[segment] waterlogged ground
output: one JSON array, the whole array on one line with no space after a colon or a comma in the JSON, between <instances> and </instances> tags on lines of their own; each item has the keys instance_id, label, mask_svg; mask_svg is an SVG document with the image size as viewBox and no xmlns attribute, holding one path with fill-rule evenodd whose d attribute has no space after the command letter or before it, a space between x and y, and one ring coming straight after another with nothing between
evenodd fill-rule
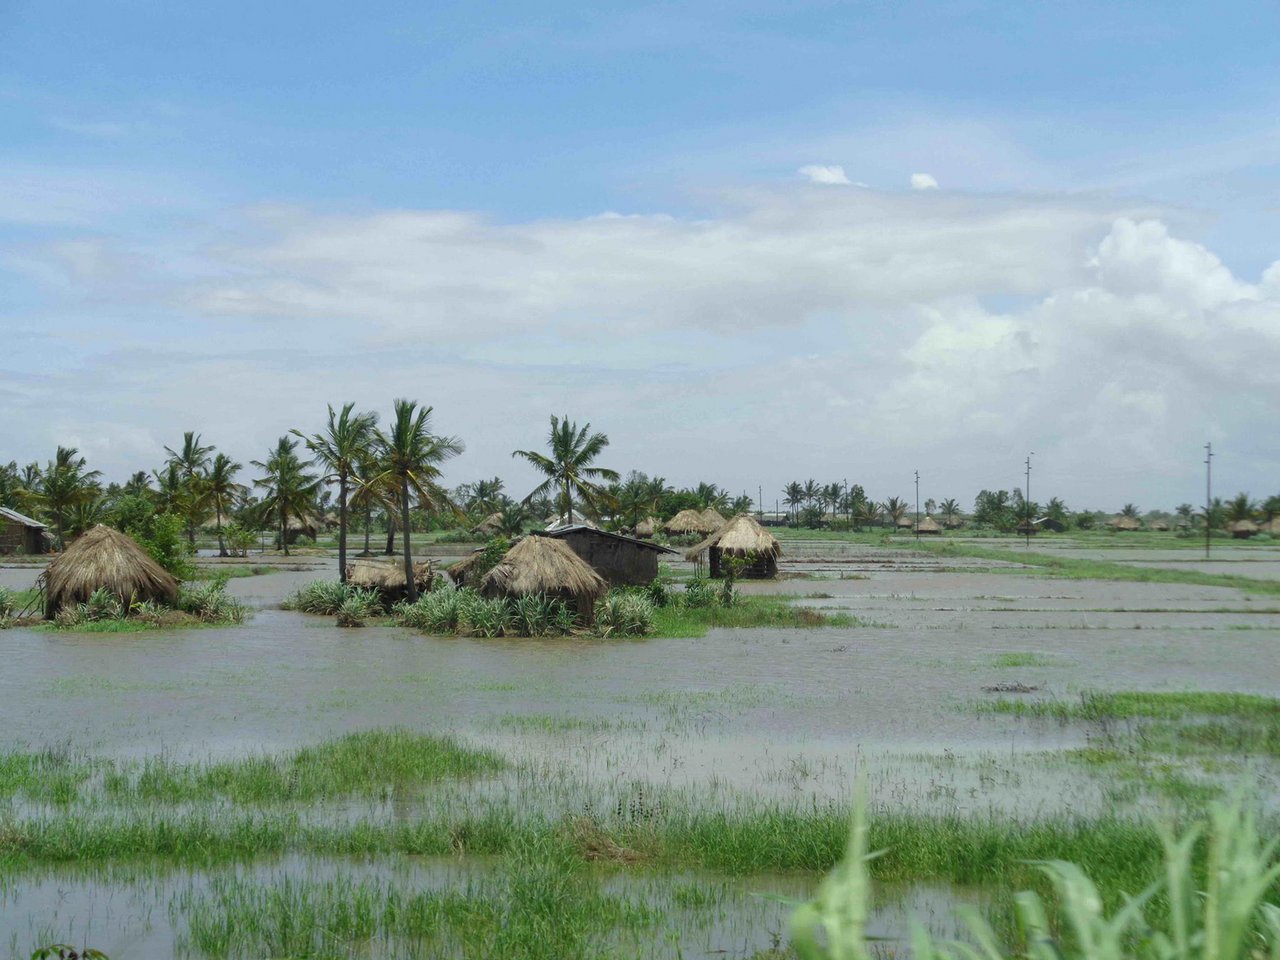
<instances>
[{"instance_id":1,"label":"waterlogged ground","mask_svg":"<svg viewBox=\"0 0 1280 960\"><path fill-rule=\"evenodd\" d=\"M160 757L179 764L282 753L355 731L396 727L455 735L468 746L491 749L509 761L505 770L377 799L288 805L283 812L314 823L411 823L429 812L493 809L523 815L664 817L666 810L843 810L860 775L877 811L1008 819L1125 813L1144 816L1246 781L1274 799L1277 769L1267 751L1145 765L1126 721L1103 724L991 712L998 701L1079 703L1086 691L1224 691L1274 696L1280 683L1280 599L1217 586L1054 579L1011 564L918 555L863 544L788 542L782 580L745 589L797 596L797 603L852 613L860 626L813 630L713 630L704 638L619 641L435 638L396 628L336 629L331 620L278 610L283 596L335 568L326 559L295 560L296 569L230 581L229 589L257 611L242 627L92 636L21 628L0 633L0 735L8 752L50 752L129 765ZM383 884L398 891L470 890L499 902L508 895L494 883L513 872L503 861L390 854L369 858L293 856L213 867L27 864L0 879L0 955L24 956L49 937L91 943L115 957L254 956L191 928L191 918L296 880L314 897L325 884ZM591 867L590 886L638 910L599 939L635 956L761 956L782 936L788 907L777 899L807 896L816 873L732 874L612 865ZM943 933L953 889L923 882L900 888L883 904L876 923L887 936L905 932L904 911L924 912ZM0 834L7 818L111 816L114 801L89 782L60 808L17 796L0 802ZM1264 579L1267 559L1250 547L1228 572ZM0 567L0 586L30 587L38 567ZM390 933L374 956L403 955ZM1103 764L1080 761L1101 751L1116 759ZM1153 553L1151 564L1183 561Z\"/></svg>"}]
</instances>

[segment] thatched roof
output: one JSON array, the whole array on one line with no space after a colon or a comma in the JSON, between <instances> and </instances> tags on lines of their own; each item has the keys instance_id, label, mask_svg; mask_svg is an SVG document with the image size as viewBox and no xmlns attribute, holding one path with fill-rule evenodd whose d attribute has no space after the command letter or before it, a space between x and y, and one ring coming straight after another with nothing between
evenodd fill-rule
<instances>
[{"instance_id":1,"label":"thatched roof","mask_svg":"<svg viewBox=\"0 0 1280 960\"><path fill-rule=\"evenodd\" d=\"M595 600L609 590L607 582L573 551L566 543L554 538L532 535L519 541L480 582L478 589L487 596L520 596L540 594L572 597L581 612L589 612Z\"/></svg>"},{"instance_id":2,"label":"thatched roof","mask_svg":"<svg viewBox=\"0 0 1280 960\"><path fill-rule=\"evenodd\" d=\"M97 525L71 543L64 552L50 563L43 575L46 594L45 616L51 617L64 606L86 601L98 588L106 588L126 605L135 601L154 600L168 604L176 602L179 582L154 560L129 536L105 525Z\"/></svg>"},{"instance_id":3,"label":"thatched roof","mask_svg":"<svg viewBox=\"0 0 1280 960\"><path fill-rule=\"evenodd\" d=\"M914 521L912 517L906 514L895 521L895 526L899 529L912 529L914 526Z\"/></svg>"},{"instance_id":4,"label":"thatched roof","mask_svg":"<svg viewBox=\"0 0 1280 960\"><path fill-rule=\"evenodd\" d=\"M702 518L709 524L714 524L712 531L717 530L727 522L726 518L721 515L715 508L710 506L701 512Z\"/></svg>"},{"instance_id":5,"label":"thatched roof","mask_svg":"<svg viewBox=\"0 0 1280 960\"><path fill-rule=\"evenodd\" d=\"M290 531L315 531L317 527L316 519L312 516L304 516L290 515L287 520L286 529Z\"/></svg>"},{"instance_id":6,"label":"thatched roof","mask_svg":"<svg viewBox=\"0 0 1280 960\"><path fill-rule=\"evenodd\" d=\"M1233 533L1247 533L1251 534L1259 532L1261 529L1257 523L1250 519L1243 519L1232 522L1228 526L1228 530Z\"/></svg>"},{"instance_id":7,"label":"thatched roof","mask_svg":"<svg viewBox=\"0 0 1280 960\"><path fill-rule=\"evenodd\" d=\"M406 582L403 561L356 560L347 565L347 583L356 587L377 589L385 593L397 593L405 590ZM413 563L413 569L415 584L420 591L429 589L433 578L432 565L430 560L424 560Z\"/></svg>"},{"instance_id":8,"label":"thatched roof","mask_svg":"<svg viewBox=\"0 0 1280 960\"><path fill-rule=\"evenodd\" d=\"M944 519L944 526L948 529L957 529L963 526L965 522L962 516L956 515Z\"/></svg>"},{"instance_id":9,"label":"thatched roof","mask_svg":"<svg viewBox=\"0 0 1280 960\"><path fill-rule=\"evenodd\" d=\"M676 535L689 534L707 534L714 533L720 527L706 519L702 513L692 509L685 509L678 513L664 524L663 528L667 533Z\"/></svg>"},{"instance_id":10,"label":"thatched roof","mask_svg":"<svg viewBox=\"0 0 1280 960\"><path fill-rule=\"evenodd\" d=\"M486 552L482 550L475 550L468 556L454 563L448 568L447 573L457 586L467 586L471 571Z\"/></svg>"},{"instance_id":11,"label":"thatched roof","mask_svg":"<svg viewBox=\"0 0 1280 960\"><path fill-rule=\"evenodd\" d=\"M1273 534L1280 534L1280 516L1276 516L1260 525L1260 530Z\"/></svg>"},{"instance_id":12,"label":"thatched roof","mask_svg":"<svg viewBox=\"0 0 1280 960\"><path fill-rule=\"evenodd\" d=\"M1136 531L1141 529L1141 522L1136 518L1124 516L1117 516L1110 521L1110 525L1114 530L1121 531Z\"/></svg>"},{"instance_id":13,"label":"thatched roof","mask_svg":"<svg viewBox=\"0 0 1280 960\"><path fill-rule=\"evenodd\" d=\"M1164 520L1156 520L1151 525L1151 529L1155 531L1168 531L1170 527L1169 523Z\"/></svg>"},{"instance_id":14,"label":"thatched roof","mask_svg":"<svg viewBox=\"0 0 1280 960\"><path fill-rule=\"evenodd\" d=\"M727 554L741 557L760 556L780 557L782 552L778 540L748 513L743 513L726 522L718 531L686 552L686 559L693 561L706 550L714 547Z\"/></svg>"},{"instance_id":15,"label":"thatched roof","mask_svg":"<svg viewBox=\"0 0 1280 960\"><path fill-rule=\"evenodd\" d=\"M500 528L502 519L501 513L497 512L493 512L486 517L474 528L475 532L487 535L497 532Z\"/></svg>"},{"instance_id":16,"label":"thatched roof","mask_svg":"<svg viewBox=\"0 0 1280 960\"><path fill-rule=\"evenodd\" d=\"M921 519L916 528L923 533L941 533L941 526L931 516L926 516Z\"/></svg>"},{"instance_id":17,"label":"thatched roof","mask_svg":"<svg viewBox=\"0 0 1280 960\"><path fill-rule=\"evenodd\" d=\"M652 537L657 533L659 522L655 517L650 516L638 523L635 529L635 536L643 538L648 538Z\"/></svg>"}]
</instances>

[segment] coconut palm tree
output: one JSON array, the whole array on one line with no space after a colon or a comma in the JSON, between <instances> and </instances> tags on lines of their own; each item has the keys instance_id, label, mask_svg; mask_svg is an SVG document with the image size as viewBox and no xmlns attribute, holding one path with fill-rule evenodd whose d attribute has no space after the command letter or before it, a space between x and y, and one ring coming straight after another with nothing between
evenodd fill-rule
<instances>
[{"instance_id":1,"label":"coconut palm tree","mask_svg":"<svg viewBox=\"0 0 1280 960\"><path fill-rule=\"evenodd\" d=\"M874 526L881 521L881 508L879 504L867 497L855 511L855 522L860 526Z\"/></svg>"},{"instance_id":2,"label":"coconut palm tree","mask_svg":"<svg viewBox=\"0 0 1280 960\"><path fill-rule=\"evenodd\" d=\"M729 499L727 492L714 483L709 483L700 481L693 491L694 495L698 502L700 509L714 508L720 510L728 507Z\"/></svg>"},{"instance_id":3,"label":"coconut palm tree","mask_svg":"<svg viewBox=\"0 0 1280 960\"><path fill-rule=\"evenodd\" d=\"M786 485L783 492L784 494L783 503L787 505L792 515L792 520L794 523L799 506L803 505L805 493L803 484L797 481L792 481Z\"/></svg>"},{"instance_id":4,"label":"coconut palm tree","mask_svg":"<svg viewBox=\"0 0 1280 960\"><path fill-rule=\"evenodd\" d=\"M412 565L410 518L410 494L415 495L421 507L434 512L452 506L448 494L438 482L441 475L439 464L463 452L462 440L451 437L439 437L432 434L430 428L431 407L420 407L416 401L397 399L394 403L392 423L388 432L376 431L382 469L394 484L399 498L407 601L414 603L418 597Z\"/></svg>"},{"instance_id":5,"label":"coconut palm tree","mask_svg":"<svg viewBox=\"0 0 1280 960\"><path fill-rule=\"evenodd\" d=\"M265 472L266 476L255 480L254 485L265 491L259 506L265 517L274 516L278 523L278 531L281 547L285 555L289 555L288 522L290 517L303 518L311 507L320 483L318 478L306 472L304 465L297 455L297 441L287 436L281 436L266 461L251 461L252 465Z\"/></svg>"},{"instance_id":6,"label":"coconut palm tree","mask_svg":"<svg viewBox=\"0 0 1280 960\"><path fill-rule=\"evenodd\" d=\"M370 536L374 511L378 508L388 511L388 517L394 508L394 492L388 489L389 479L381 470L376 449L372 449L357 459L351 476L353 489L350 495L349 508L363 512L364 548L362 556L371 556Z\"/></svg>"},{"instance_id":7,"label":"coconut palm tree","mask_svg":"<svg viewBox=\"0 0 1280 960\"><path fill-rule=\"evenodd\" d=\"M214 458L202 483L204 494L207 502L214 507L216 523L216 532L220 557L230 556L226 548L223 529L223 516L229 513L237 498L245 493L245 487L234 479L236 474L242 469L242 465L232 460L226 454L218 453Z\"/></svg>"},{"instance_id":8,"label":"coconut palm tree","mask_svg":"<svg viewBox=\"0 0 1280 960\"><path fill-rule=\"evenodd\" d=\"M961 509L958 501L953 498L948 498L938 505L939 514L943 517L945 525L950 525L961 514Z\"/></svg>"},{"instance_id":9,"label":"coconut palm tree","mask_svg":"<svg viewBox=\"0 0 1280 960\"><path fill-rule=\"evenodd\" d=\"M191 547L195 548L195 529L203 515L202 511L207 501L202 482L209 463L209 455L216 449L211 445L201 445L201 435L192 431L184 432L182 448L178 451L168 447L164 448L169 455L169 464L177 467L182 480L188 486L188 495L183 499L188 540Z\"/></svg>"},{"instance_id":10,"label":"coconut palm tree","mask_svg":"<svg viewBox=\"0 0 1280 960\"><path fill-rule=\"evenodd\" d=\"M290 432L302 439L313 456L313 461L327 472L321 482L336 482L338 486L339 530L339 580L345 584L347 579L347 543L350 484L357 474L361 460L369 456L375 438L376 414L354 412L355 403L349 401L337 413L331 405L327 405L327 423L322 432L307 436L296 430Z\"/></svg>"},{"instance_id":11,"label":"coconut palm tree","mask_svg":"<svg viewBox=\"0 0 1280 960\"><path fill-rule=\"evenodd\" d=\"M1126 503L1123 507L1120 514L1123 517L1137 520L1140 519L1140 510L1134 503Z\"/></svg>"},{"instance_id":12,"label":"coconut palm tree","mask_svg":"<svg viewBox=\"0 0 1280 960\"><path fill-rule=\"evenodd\" d=\"M59 548L65 546L65 534L71 519L71 512L79 505L97 499L99 472L86 470L86 461L75 448L66 448L58 446L55 457L40 474L39 491L42 501L54 522Z\"/></svg>"},{"instance_id":13,"label":"coconut palm tree","mask_svg":"<svg viewBox=\"0 0 1280 960\"><path fill-rule=\"evenodd\" d=\"M1257 504L1252 501L1247 493L1241 492L1229 501L1227 505L1227 522L1236 522L1246 520L1252 520L1257 510Z\"/></svg>"},{"instance_id":14,"label":"coconut palm tree","mask_svg":"<svg viewBox=\"0 0 1280 960\"><path fill-rule=\"evenodd\" d=\"M549 455L529 450L517 450L511 455L524 459L547 478L523 500L526 504L542 494L557 493L557 510L571 522L575 494L588 506L597 509L608 504L608 494L596 481L616 482L620 476L615 470L590 465L609 444L608 436L600 432L592 433L589 422L580 428L569 420L551 415L548 442Z\"/></svg>"},{"instance_id":15,"label":"coconut palm tree","mask_svg":"<svg viewBox=\"0 0 1280 960\"><path fill-rule=\"evenodd\" d=\"M909 505L906 500L895 497L888 498L884 503L884 512L891 520L895 527L907 514Z\"/></svg>"},{"instance_id":16,"label":"coconut palm tree","mask_svg":"<svg viewBox=\"0 0 1280 960\"><path fill-rule=\"evenodd\" d=\"M806 480L803 486L803 499L807 507L814 505L821 493L821 487L815 479Z\"/></svg>"},{"instance_id":17,"label":"coconut palm tree","mask_svg":"<svg viewBox=\"0 0 1280 960\"><path fill-rule=\"evenodd\" d=\"M824 486L821 491L821 500L824 506L829 507L831 511L832 517L834 519L842 498L843 486L842 482L835 482Z\"/></svg>"}]
</instances>

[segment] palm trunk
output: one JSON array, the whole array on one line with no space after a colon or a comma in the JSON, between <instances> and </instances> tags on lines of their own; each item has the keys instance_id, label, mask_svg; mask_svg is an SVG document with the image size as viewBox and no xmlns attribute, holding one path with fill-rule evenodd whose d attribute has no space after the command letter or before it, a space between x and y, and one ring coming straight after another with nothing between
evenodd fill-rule
<instances>
[{"instance_id":1,"label":"palm trunk","mask_svg":"<svg viewBox=\"0 0 1280 960\"><path fill-rule=\"evenodd\" d=\"M219 557L228 557L223 534L220 505L215 504L215 511L217 532L217 536L219 547Z\"/></svg>"},{"instance_id":2,"label":"palm trunk","mask_svg":"<svg viewBox=\"0 0 1280 960\"><path fill-rule=\"evenodd\" d=\"M348 520L347 509L347 477L344 473L339 475L339 568L340 582L344 584L348 581L346 572L347 564L347 524Z\"/></svg>"},{"instance_id":3,"label":"palm trunk","mask_svg":"<svg viewBox=\"0 0 1280 960\"><path fill-rule=\"evenodd\" d=\"M282 505L281 512L280 543L285 556L289 555L288 533L287 522L287 511Z\"/></svg>"},{"instance_id":4,"label":"palm trunk","mask_svg":"<svg viewBox=\"0 0 1280 960\"><path fill-rule=\"evenodd\" d=\"M566 477L564 488L566 511L566 522L569 526L573 524L573 508L570 484Z\"/></svg>"},{"instance_id":5,"label":"palm trunk","mask_svg":"<svg viewBox=\"0 0 1280 960\"><path fill-rule=\"evenodd\" d=\"M388 508L386 511L387 519L387 538L385 550L385 555L392 556L395 552L395 533L396 527L392 509Z\"/></svg>"},{"instance_id":6,"label":"palm trunk","mask_svg":"<svg viewBox=\"0 0 1280 960\"><path fill-rule=\"evenodd\" d=\"M401 507L403 522L403 543L404 569L406 580L406 596L409 603L417 602L418 594L414 576L411 552L410 530L409 493L407 480L402 480L401 497Z\"/></svg>"},{"instance_id":7,"label":"palm trunk","mask_svg":"<svg viewBox=\"0 0 1280 960\"><path fill-rule=\"evenodd\" d=\"M371 553L371 545L370 541L371 529L372 503L367 501L365 505L364 530L364 556L369 556Z\"/></svg>"}]
</instances>

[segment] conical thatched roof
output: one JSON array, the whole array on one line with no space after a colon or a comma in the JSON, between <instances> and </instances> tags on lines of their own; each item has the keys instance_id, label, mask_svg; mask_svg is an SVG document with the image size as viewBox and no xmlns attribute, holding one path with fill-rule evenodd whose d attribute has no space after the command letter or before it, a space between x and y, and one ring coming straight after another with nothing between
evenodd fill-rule
<instances>
[{"instance_id":1,"label":"conical thatched roof","mask_svg":"<svg viewBox=\"0 0 1280 960\"><path fill-rule=\"evenodd\" d=\"M406 580L402 561L357 560L347 565L347 583L356 587L377 589L389 596L398 596L406 591ZM433 577L431 560L423 560L413 563L413 569L415 584L420 591L429 590Z\"/></svg>"},{"instance_id":2,"label":"conical thatched roof","mask_svg":"<svg viewBox=\"0 0 1280 960\"><path fill-rule=\"evenodd\" d=\"M1228 525L1229 532L1236 533L1253 534L1258 533L1261 529L1257 523L1250 519L1242 519L1233 522Z\"/></svg>"},{"instance_id":3,"label":"conical thatched roof","mask_svg":"<svg viewBox=\"0 0 1280 960\"><path fill-rule=\"evenodd\" d=\"M916 528L920 533L941 533L941 526L931 516L926 516L920 520Z\"/></svg>"},{"instance_id":4,"label":"conical thatched roof","mask_svg":"<svg viewBox=\"0 0 1280 960\"><path fill-rule=\"evenodd\" d=\"M106 588L126 605L136 601L153 600L172 605L177 600L179 582L154 560L129 536L105 525L97 525L71 543L64 552L50 563L43 575L46 594L45 614L50 618L64 606L87 601L98 588Z\"/></svg>"},{"instance_id":5,"label":"conical thatched roof","mask_svg":"<svg viewBox=\"0 0 1280 960\"><path fill-rule=\"evenodd\" d=\"M635 536L642 538L651 538L657 533L659 522L656 518L650 516L638 523L635 529Z\"/></svg>"},{"instance_id":6,"label":"conical thatched roof","mask_svg":"<svg viewBox=\"0 0 1280 960\"><path fill-rule=\"evenodd\" d=\"M495 533L500 529L502 517L499 512L492 512L474 528L476 533L487 535Z\"/></svg>"},{"instance_id":7,"label":"conical thatched roof","mask_svg":"<svg viewBox=\"0 0 1280 960\"><path fill-rule=\"evenodd\" d=\"M468 556L452 564L447 571L449 576L458 587L467 586L472 571L484 555L485 550L475 550Z\"/></svg>"},{"instance_id":8,"label":"conical thatched roof","mask_svg":"<svg viewBox=\"0 0 1280 960\"><path fill-rule=\"evenodd\" d=\"M1120 531L1136 531L1141 529L1141 522L1136 518L1124 516L1117 516L1110 522L1110 526L1115 530Z\"/></svg>"},{"instance_id":9,"label":"conical thatched roof","mask_svg":"<svg viewBox=\"0 0 1280 960\"><path fill-rule=\"evenodd\" d=\"M1166 520L1157 520L1151 524L1151 529L1155 531L1167 531L1171 528L1169 524Z\"/></svg>"},{"instance_id":10,"label":"conical thatched roof","mask_svg":"<svg viewBox=\"0 0 1280 960\"><path fill-rule=\"evenodd\" d=\"M708 534L713 533L720 527L711 523L698 511L691 509L685 509L678 513L664 524L663 528L667 533L676 535L689 534Z\"/></svg>"},{"instance_id":11,"label":"conical thatched roof","mask_svg":"<svg viewBox=\"0 0 1280 960\"><path fill-rule=\"evenodd\" d=\"M714 524L711 531L717 530L727 522L726 518L721 515L715 508L710 506L701 512L702 519L710 525Z\"/></svg>"},{"instance_id":12,"label":"conical thatched roof","mask_svg":"<svg viewBox=\"0 0 1280 960\"><path fill-rule=\"evenodd\" d=\"M749 514L743 513L726 522L723 526L709 537L686 552L686 559L692 561L712 547L717 547L724 553L739 557L764 556L780 557L782 552L778 540Z\"/></svg>"},{"instance_id":13,"label":"conical thatched roof","mask_svg":"<svg viewBox=\"0 0 1280 960\"><path fill-rule=\"evenodd\" d=\"M914 521L911 516L905 514L895 522L895 526L899 529L912 529L914 526Z\"/></svg>"},{"instance_id":14,"label":"conical thatched roof","mask_svg":"<svg viewBox=\"0 0 1280 960\"><path fill-rule=\"evenodd\" d=\"M485 596L522 596L539 594L568 597L575 601L581 613L589 613L596 599L608 591L608 583L565 543L550 537L531 535L520 540L480 582L479 589Z\"/></svg>"}]
</instances>

